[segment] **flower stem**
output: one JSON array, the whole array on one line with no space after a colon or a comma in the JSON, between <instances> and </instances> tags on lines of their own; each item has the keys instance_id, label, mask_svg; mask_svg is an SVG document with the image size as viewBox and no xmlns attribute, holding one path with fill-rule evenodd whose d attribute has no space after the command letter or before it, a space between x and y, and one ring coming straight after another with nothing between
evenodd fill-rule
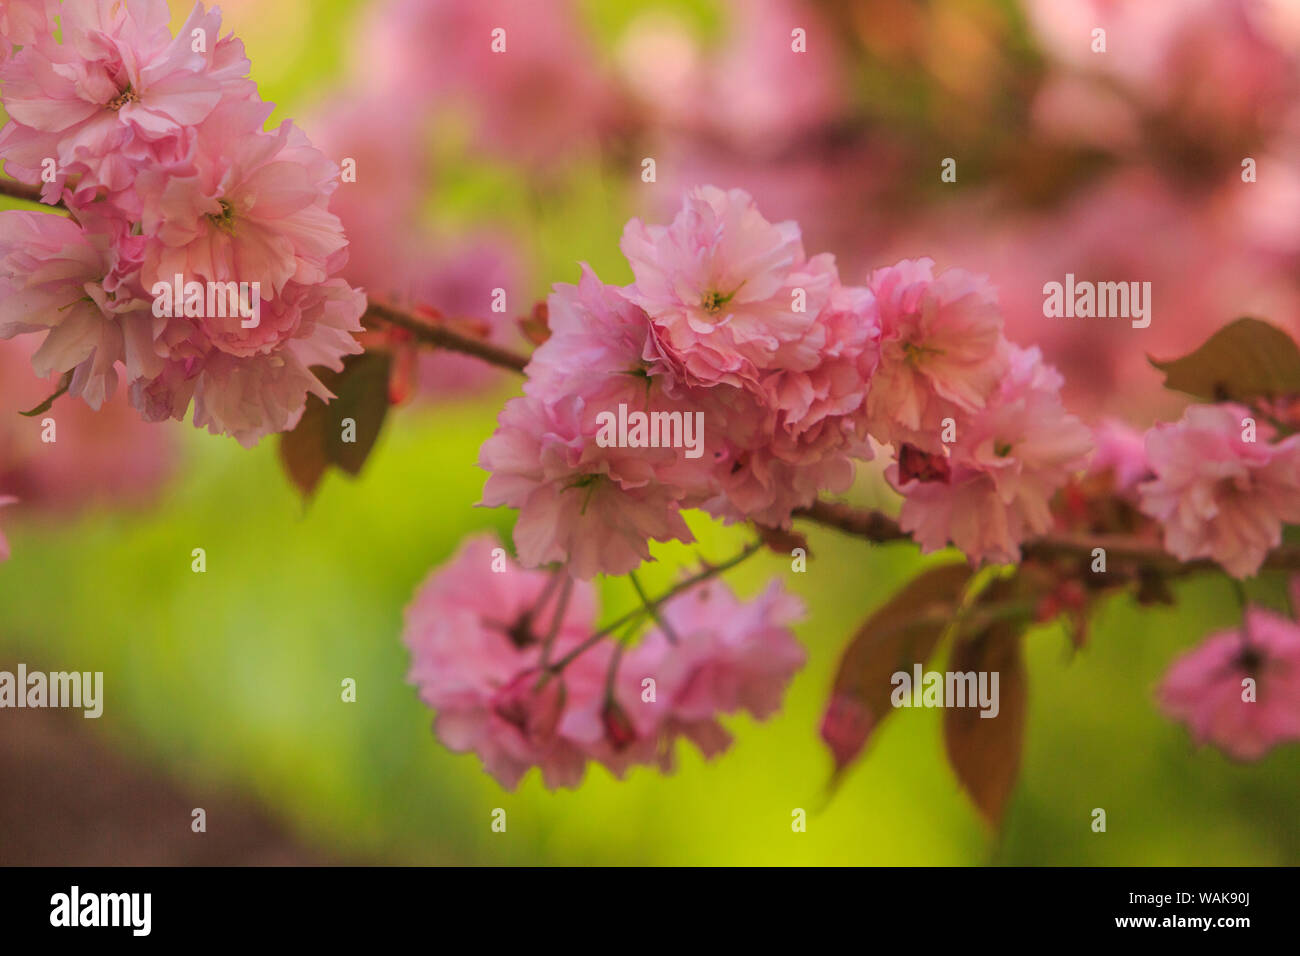
<instances>
[{"instance_id":1,"label":"flower stem","mask_svg":"<svg viewBox=\"0 0 1300 956\"><path fill-rule=\"evenodd\" d=\"M732 558L718 565L709 565L699 572L683 580L664 594L625 614L597 631L553 665L547 673L557 673L588 649L617 629L639 616L648 613L652 614L662 605L685 591L738 565L763 547L762 540L753 542Z\"/></svg>"}]
</instances>

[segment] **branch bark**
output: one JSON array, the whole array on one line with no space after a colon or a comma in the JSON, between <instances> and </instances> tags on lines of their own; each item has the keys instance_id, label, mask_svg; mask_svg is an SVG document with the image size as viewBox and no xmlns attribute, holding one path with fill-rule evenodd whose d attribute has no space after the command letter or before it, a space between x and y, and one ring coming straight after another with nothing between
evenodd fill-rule
<instances>
[{"instance_id":1,"label":"branch bark","mask_svg":"<svg viewBox=\"0 0 1300 956\"><path fill-rule=\"evenodd\" d=\"M42 203L40 187L26 184L4 177L0 177L0 195L28 202L45 205L50 209L63 208L60 206L52 206Z\"/></svg>"},{"instance_id":2,"label":"branch bark","mask_svg":"<svg viewBox=\"0 0 1300 956\"><path fill-rule=\"evenodd\" d=\"M388 304L371 300L366 315L411 332L418 340L433 346L477 357L491 364L522 373L529 360L527 356L482 340L458 333L444 326L436 325Z\"/></svg>"}]
</instances>

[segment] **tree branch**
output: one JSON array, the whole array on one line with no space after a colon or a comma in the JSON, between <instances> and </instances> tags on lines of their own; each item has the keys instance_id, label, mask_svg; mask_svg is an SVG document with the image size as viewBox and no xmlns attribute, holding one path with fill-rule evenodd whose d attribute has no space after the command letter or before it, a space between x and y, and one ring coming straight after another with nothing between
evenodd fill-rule
<instances>
[{"instance_id":1,"label":"tree branch","mask_svg":"<svg viewBox=\"0 0 1300 956\"><path fill-rule=\"evenodd\" d=\"M49 209L62 208L61 204L54 206L43 203L41 199L41 188L22 183L5 177L0 177L0 195L24 201L44 205Z\"/></svg>"},{"instance_id":2,"label":"tree branch","mask_svg":"<svg viewBox=\"0 0 1300 956\"><path fill-rule=\"evenodd\" d=\"M1040 559L1061 556L1090 557L1097 548L1104 549L1108 562L1119 561L1173 574L1183 574L1200 571L1223 571L1218 564L1209 560L1184 562L1155 545L1132 535L1054 533L1030 540L1021 548L1025 559ZM819 501L795 512L795 516L876 543L884 543L911 538L891 518L878 512L856 508L840 502ZM1285 545L1273 550L1262 565L1264 570L1300 570L1300 547Z\"/></svg>"},{"instance_id":3,"label":"tree branch","mask_svg":"<svg viewBox=\"0 0 1300 956\"><path fill-rule=\"evenodd\" d=\"M486 341L462 334L440 325L436 325L398 308L372 299L365 315L411 332L418 340L436 347L473 356L494 365L521 373L528 364L529 357Z\"/></svg>"}]
</instances>

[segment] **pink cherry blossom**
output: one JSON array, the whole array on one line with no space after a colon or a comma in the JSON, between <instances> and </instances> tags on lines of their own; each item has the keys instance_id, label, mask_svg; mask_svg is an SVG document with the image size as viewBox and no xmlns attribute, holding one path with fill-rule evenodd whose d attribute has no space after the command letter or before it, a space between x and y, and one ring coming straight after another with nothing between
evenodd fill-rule
<instances>
[{"instance_id":1,"label":"pink cherry blossom","mask_svg":"<svg viewBox=\"0 0 1300 956\"><path fill-rule=\"evenodd\" d=\"M1111 474L1115 492L1123 497L1136 499L1138 484L1151 476L1147 461L1145 437L1143 432L1116 419L1107 419L1093 428L1094 452L1088 466L1088 473L1094 475Z\"/></svg>"},{"instance_id":2,"label":"pink cherry blossom","mask_svg":"<svg viewBox=\"0 0 1300 956\"><path fill-rule=\"evenodd\" d=\"M58 373L71 373L70 395L82 397L92 408L97 408L116 390L118 363L124 363L130 379L157 374L162 365L150 346L152 318L142 297L132 296L124 285L110 291L106 277L113 273L112 237L106 233L88 233L72 220L42 212L3 212L0 221L0 339L28 332L46 332L43 343L32 357L32 366L39 378Z\"/></svg>"},{"instance_id":3,"label":"pink cherry blossom","mask_svg":"<svg viewBox=\"0 0 1300 956\"><path fill-rule=\"evenodd\" d=\"M253 94L253 84L245 78L250 66L237 39L220 37L220 13L197 4L176 38L169 32L170 11L164 0L78 0L60 5L61 45L46 37L20 51L0 72L3 103L11 121L0 135L0 157L6 160L9 174L29 183L41 182L42 163L47 156L57 160L57 180L42 187L47 202L57 201L70 177L75 180L77 202L88 200L100 186L112 194L127 189L141 166L181 148L176 142L186 128L202 123L224 97L247 98ZM194 49L196 29L207 39L201 52Z\"/></svg>"},{"instance_id":4,"label":"pink cherry blossom","mask_svg":"<svg viewBox=\"0 0 1300 956\"><path fill-rule=\"evenodd\" d=\"M1146 434L1146 453L1155 478L1140 485L1141 510L1163 525L1165 548L1183 561L1210 557L1236 578L1250 577L1259 569L1269 551L1280 543L1282 523L1300 521L1300 436L1292 436L1272 444L1273 430L1264 422L1254 426L1253 441L1246 420L1255 420L1250 410L1234 403L1191 406L1178 423L1158 425Z\"/></svg>"},{"instance_id":5,"label":"pink cherry blossom","mask_svg":"<svg viewBox=\"0 0 1300 956\"><path fill-rule=\"evenodd\" d=\"M368 6L354 51L355 82L387 104L399 98L410 111L430 116L439 107L469 121L477 146L514 161L545 169L574 155L618 122L611 85L598 69L601 59L585 35L578 5L571 0L550 0L544 4L497 0L388 0ZM468 37L483 38L483 42L466 42Z\"/></svg>"},{"instance_id":6,"label":"pink cherry blossom","mask_svg":"<svg viewBox=\"0 0 1300 956\"><path fill-rule=\"evenodd\" d=\"M193 158L179 168L157 168L140 172L138 186L144 196L143 230L155 240L148 244L142 275L148 289L159 281L170 282L177 273L189 279L259 283L265 298L275 298L290 280L304 284L323 282L333 271L331 260L347 246L340 221L328 209L329 196L336 186L337 167L307 141L306 136L288 120L273 134L260 129L272 106L254 101L237 101L222 105L197 130Z\"/></svg>"},{"instance_id":7,"label":"pink cherry blossom","mask_svg":"<svg viewBox=\"0 0 1300 956\"><path fill-rule=\"evenodd\" d=\"M608 670L609 654L597 655L586 669L587 678L569 681L583 703L570 707L560 725L566 734L581 741L588 753L618 775L639 764L657 764L661 771L670 772L675 765L674 745L680 737L690 741L709 759L729 748L732 738L718 717L744 711L763 721L779 710L786 688L807 657L789 627L805 613L802 603L774 582L754 601L742 602L722 582L712 581L679 594L660 608L660 618L668 628L656 627L622 656L610 700L595 692L594 680L605 683L597 664ZM653 698L646 693L647 680L655 682Z\"/></svg>"},{"instance_id":8,"label":"pink cherry blossom","mask_svg":"<svg viewBox=\"0 0 1300 956\"><path fill-rule=\"evenodd\" d=\"M803 612L802 604L774 582L756 601L740 602L725 585L715 581L678 594L660 608L664 629L654 628L633 648L616 647L610 637L593 643L595 591L590 584L556 576L559 572L521 570L496 553L492 537L477 534L464 542L455 557L430 575L407 610L404 640L411 652L410 682L419 687L421 700L436 711L435 732L452 751L477 753L488 772L511 790L533 766L539 767L546 787L577 787L590 761L598 761L619 777L636 765L657 765L664 773L673 769L675 741L686 737L709 758L726 749L732 739L717 717L743 710L762 720L778 710L787 685L807 657L789 627Z\"/></svg>"},{"instance_id":9,"label":"pink cherry blossom","mask_svg":"<svg viewBox=\"0 0 1300 956\"><path fill-rule=\"evenodd\" d=\"M1009 366L995 292L985 279L954 268L934 276L932 259L904 260L893 266L874 271L868 284L876 298L881 324L880 361L868 399L870 433L881 442L909 443L930 452L942 451L941 433L944 418L958 419L982 408Z\"/></svg>"},{"instance_id":10,"label":"pink cherry blossom","mask_svg":"<svg viewBox=\"0 0 1300 956\"><path fill-rule=\"evenodd\" d=\"M708 420L724 423L724 452L716 456L715 475L721 494L703 503L702 508L729 520L751 519L772 527L788 527L792 511L811 504L820 493L847 491L854 474L853 459L870 460L873 455L867 437L866 400L878 356L879 325L873 295L864 288L837 285L806 337L807 346L817 354L817 364L807 369L783 369L767 373L753 389L736 395L733 389L713 388L702 401L713 410Z\"/></svg>"},{"instance_id":11,"label":"pink cherry blossom","mask_svg":"<svg viewBox=\"0 0 1300 956\"><path fill-rule=\"evenodd\" d=\"M549 403L530 396L510 400L500 414L498 429L480 450L480 465L490 473L481 504L491 507L505 505L519 509L513 536L522 562L529 567L556 561L564 562L570 573L584 579L599 573L624 574L650 558L647 540L694 540L679 512L679 490L656 480L655 468L676 461L675 449L598 447L596 440L595 410L581 396L575 395Z\"/></svg>"},{"instance_id":12,"label":"pink cherry blossom","mask_svg":"<svg viewBox=\"0 0 1300 956\"><path fill-rule=\"evenodd\" d=\"M1255 761L1279 743L1300 739L1300 624L1259 606L1246 610L1243 628L1213 633L1202 644L1176 659L1161 682L1158 694L1162 709L1172 718L1186 724L1196 744L1210 743L1238 760ZM1248 679L1254 682L1253 695L1249 690Z\"/></svg>"},{"instance_id":13,"label":"pink cherry blossom","mask_svg":"<svg viewBox=\"0 0 1300 956\"><path fill-rule=\"evenodd\" d=\"M274 324L284 336L276 348L245 356L234 350L215 350L208 354L192 384L194 403L194 424L216 434L230 434L247 447L253 447L264 435L293 429L301 418L309 392L327 402L334 397L310 369L320 365L341 372L343 356L363 351L351 334L361 330L360 317L365 309L364 296L339 279L317 285L304 287L289 287L271 312L284 311Z\"/></svg>"},{"instance_id":14,"label":"pink cherry blossom","mask_svg":"<svg viewBox=\"0 0 1300 956\"><path fill-rule=\"evenodd\" d=\"M646 225L636 218L627 224L621 245L637 279L627 291L628 299L646 310L666 351L679 363L691 384L739 386L756 381L759 371L774 368L808 369L818 363L816 348L806 337L838 281L832 256L806 257L796 223L769 224L746 192L705 186L689 191L678 214L669 226Z\"/></svg>"},{"instance_id":15,"label":"pink cherry blossom","mask_svg":"<svg viewBox=\"0 0 1300 956\"><path fill-rule=\"evenodd\" d=\"M468 538L449 563L435 570L421 587L406 612L404 640L412 655L409 681L419 687L421 701L438 712L434 731L453 752L477 752L487 771L512 790L532 766L540 766L547 786L577 786L585 770L585 758L577 743L557 732L563 710L581 704L564 677L553 678L539 691L537 687L545 638L555 627L554 661L590 636L595 624L595 591L589 583L575 582L559 622L553 621L560 595L553 590L544 607L538 606L552 576L546 571L527 571L508 564L504 572L493 572L495 540L485 534Z\"/></svg>"},{"instance_id":16,"label":"pink cherry blossom","mask_svg":"<svg viewBox=\"0 0 1300 956\"><path fill-rule=\"evenodd\" d=\"M1093 97L1108 107L1119 93L1138 119L1161 113L1159 126L1203 139L1213 130L1211 148L1255 140L1292 103L1299 82L1298 60L1281 21L1290 10L1290 3L1247 0L1025 0L1029 21L1050 58L1061 64L1065 77L1090 79ZM1103 55L1092 50L1092 31L1100 26L1106 30L1107 50ZM1093 109L1082 102L1075 109Z\"/></svg>"},{"instance_id":17,"label":"pink cherry blossom","mask_svg":"<svg viewBox=\"0 0 1300 956\"><path fill-rule=\"evenodd\" d=\"M663 627L652 631L632 655L644 671L653 670L659 695L674 719L687 724L714 719L717 715L745 711L762 721L779 710L787 685L808 657L789 627L806 613L802 602L774 580L756 599L743 603L723 583L712 581L692 589L665 604L660 615L678 643L672 643Z\"/></svg>"},{"instance_id":18,"label":"pink cherry blossom","mask_svg":"<svg viewBox=\"0 0 1300 956\"><path fill-rule=\"evenodd\" d=\"M0 8L0 65L10 57L14 45L25 47L35 42L38 37L49 35L53 28L53 17L57 8L57 0L7 0Z\"/></svg>"},{"instance_id":19,"label":"pink cherry blossom","mask_svg":"<svg viewBox=\"0 0 1300 956\"><path fill-rule=\"evenodd\" d=\"M926 553L953 543L973 562L1019 562L1021 542L1031 535L1048 532L1055 523L1050 508L1052 496L1085 464L1092 445L1089 429L1065 411L1059 397L1061 378L1055 370L1043 364L1038 350L1007 346L1009 372L984 409L959 425L955 442L939 476L913 476L894 464L886 475L906 497L900 517L900 527L911 533Z\"/></svg>"},{"instance_id":20,"label":"pink cherry blossom","mask_svg":"<svg viewBox=\"0 0 1300 956\"><path fill-rule=\"evenodd\" d=\"M30 369L31 354L38 343L33 335L6 341L0 340L0 488L21 498L26 509L36 508L61 514L104 505L142 505L152 501L171 472L176 460L173 432L144 423L128 402L124 385L97 410L66 398L55 404L58 442L42 443L42 418L27 419L13 413L33 408L57 391L58 378L39 379Z\"/></svg>"},{"instance_id":21,"label":"pink cherry blossom","mask_svg":"<svg viewBox=\"0 0 1300 956\"><path fill-rule=\"evenodd\" d=\"M649 317L617 287L605 285L585 262L578 285L557 283L546 304L550 337L534 351L527 370L526 392L550 402L572 394L582 394L594 408L616 407L620 401L640 409L649 399L683 393L671 363L663 357Z\"/></svg>"}]
</instances>

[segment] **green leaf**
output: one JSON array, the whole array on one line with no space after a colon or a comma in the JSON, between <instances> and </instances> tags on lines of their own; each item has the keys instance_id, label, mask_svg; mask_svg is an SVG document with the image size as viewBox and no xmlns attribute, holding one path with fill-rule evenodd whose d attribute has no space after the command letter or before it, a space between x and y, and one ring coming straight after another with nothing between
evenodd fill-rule
<instances>
[{"instance_id":1,"label":"green leaf","mask_svg":"<svg viewBox=\"0 0 1300 956\"><path fill-rule=\"evenodd\" d=\"M1152 365L1166 374L1165 386L1210 401L1234 400L1248 402L1255 399L1300 394L1300 349L1290 335L1270 324L1253 318L1241 318L1222 328L1194 352L1180 358L1163 362L1147 356Z\"/></svg>"},{"instance_id":2,"label":"green leaf","mask_svg":"<svg viewBox=\"0 0 1300 956\"><path fill-rule=\"evenodd\" d=\"M927 661L960 604L963 591L973 572L964 563L939 566L923 572L863 622L842 656L821 732L835 760L837 774L858 757L872 732L891 712L892 675L899 670L911 672L913 665Z\"/></svg>"},{"instance_id":3,"label":"green leaf","mask_svg":"<svg viewBox=\"0 0 1300 956\"><path fill-rule=\"evenodd\" d=\"M311 497L329 467L334 466L353 476L359 474L379 435L389 407L389 382L391 355L380 352L370 352L345 359L343 372L336 373L321 369L317 373L322 383L337 397L328 404L309 394L302 419L294 430L281 435L279 448L281 461L289 477L306 497Z\"/></svg>"}]
</instances>

